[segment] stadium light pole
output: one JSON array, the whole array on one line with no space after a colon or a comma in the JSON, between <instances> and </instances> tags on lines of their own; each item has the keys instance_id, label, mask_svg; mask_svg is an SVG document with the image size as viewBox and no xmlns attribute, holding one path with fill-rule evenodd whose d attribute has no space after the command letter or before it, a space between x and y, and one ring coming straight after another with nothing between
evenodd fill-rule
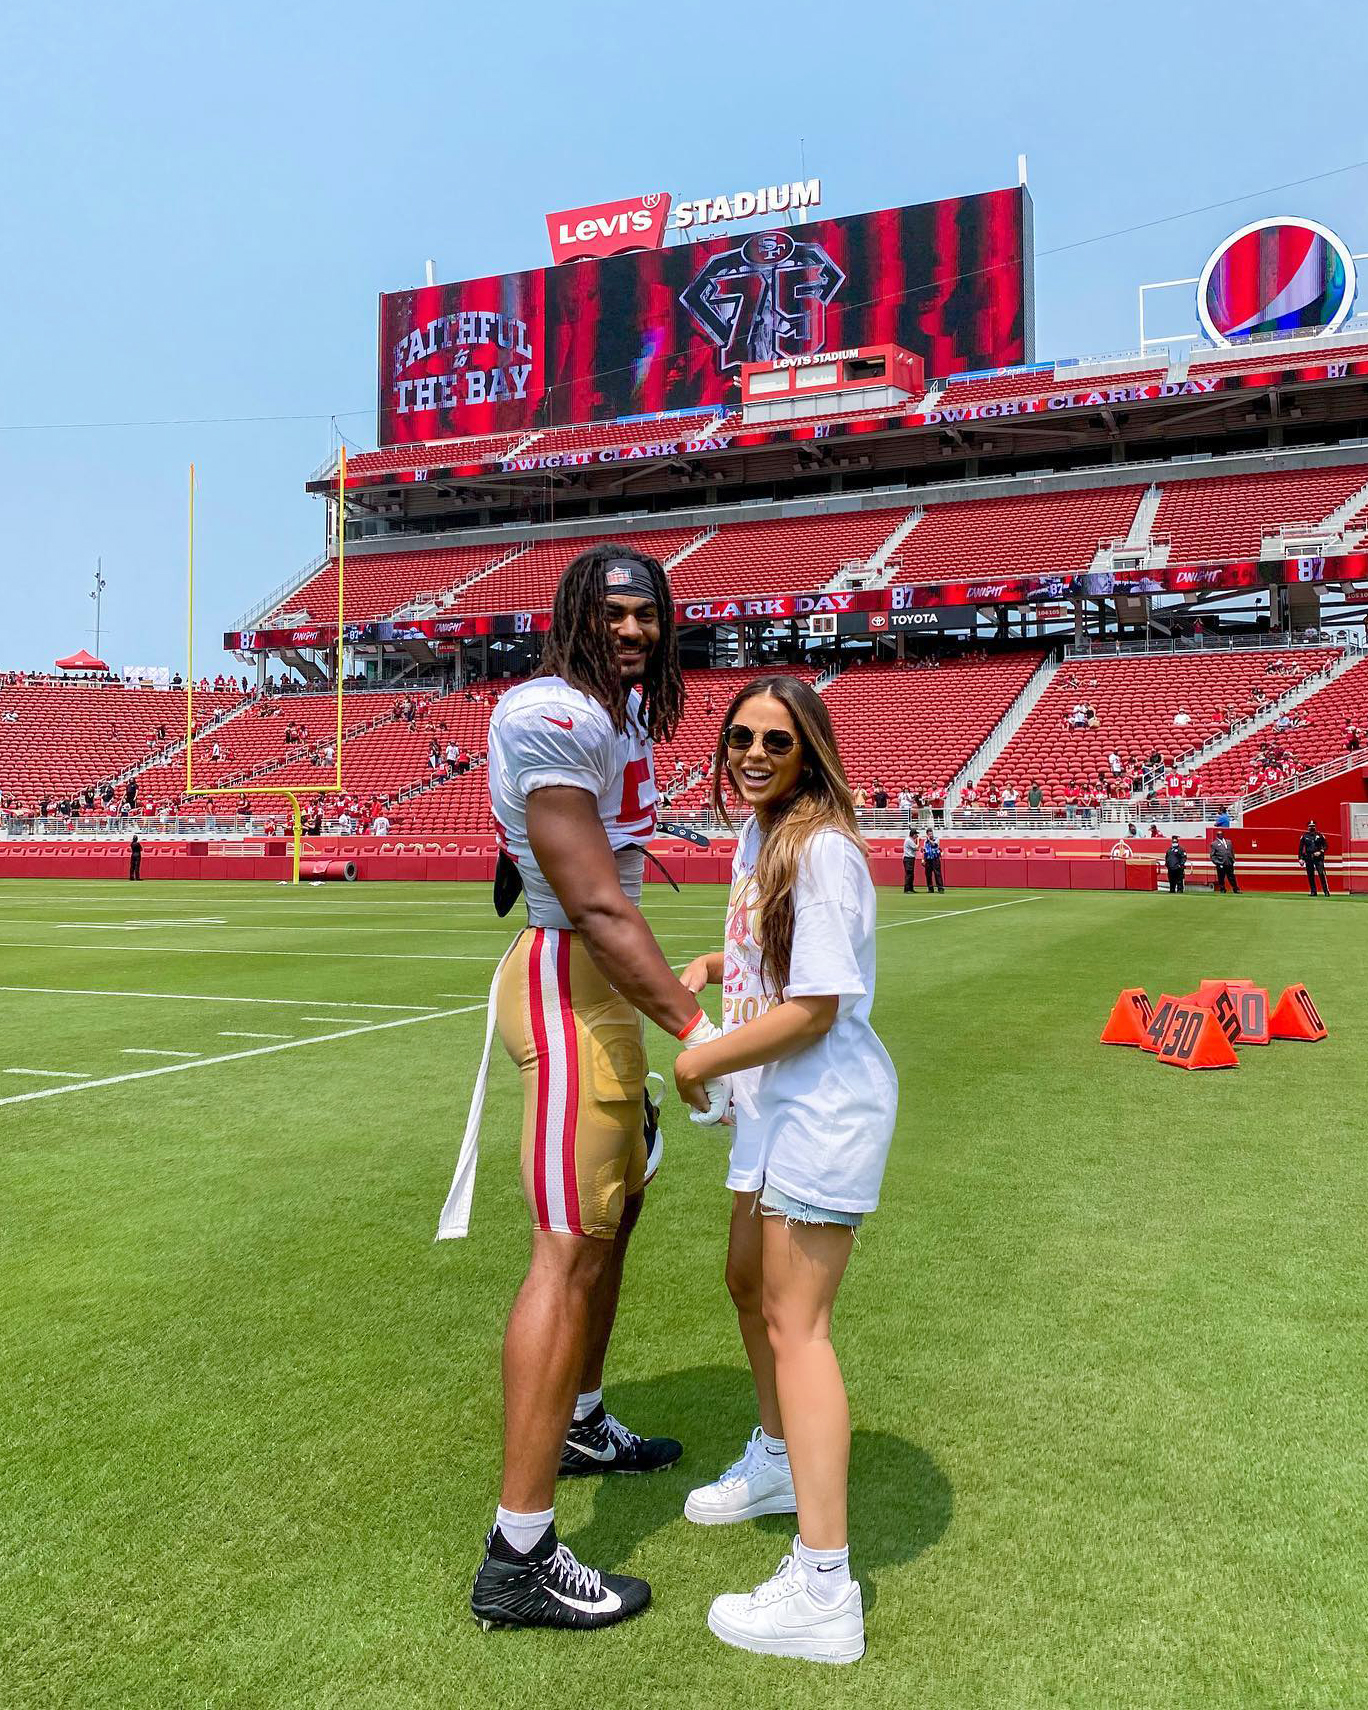
<instances>
[{"instance_id":1,"label":"stadium light pole","mask_svg":"<svg viewBox=\"0 0 1368 1710\"><path fill-rule=\"evenodd\" d=\"M96 658L100 657L102 593L107 584L102 575L102 558L97 556L97 566L94 575L94 586L89 596L95 603L95 645L94 650Z\"/></svg>"}]
</instances>

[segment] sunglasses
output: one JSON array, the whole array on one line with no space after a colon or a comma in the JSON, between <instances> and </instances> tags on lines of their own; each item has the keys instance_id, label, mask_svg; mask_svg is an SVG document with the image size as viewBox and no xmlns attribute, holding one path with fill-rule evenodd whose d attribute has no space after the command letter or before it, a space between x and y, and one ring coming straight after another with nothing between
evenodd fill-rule
<instances>
[{"instance_id":1,"label":"sunglasses","mask_svg":"<svg viewBox=\"0 0 1368 1710\"><path fill-rule=\"evenodd\" d=\"M782 757L791 753L798 739L791 733L776 728L764 732L761 737L761 744L765 752L773 757ZM755 733L750 726L732 723L723 733L724 741L727 748L734 751L747 751L754 745Z\"/></svg>"}]
</instances>

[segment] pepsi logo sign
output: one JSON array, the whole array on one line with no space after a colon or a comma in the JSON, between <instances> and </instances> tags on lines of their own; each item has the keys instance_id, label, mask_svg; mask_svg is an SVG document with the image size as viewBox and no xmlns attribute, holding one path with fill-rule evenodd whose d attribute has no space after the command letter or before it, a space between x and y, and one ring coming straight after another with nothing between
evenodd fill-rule
<instances>
[{"instance_id":1,"label":"pepsi logo sign","mask_svg":"<svg viewBox=\"0 0 1368 1710\"><path fill-rule=\"evenodd\" d=\"M1296 216L1259 220L1233 233L1214 251L1202 270L1197 289L1198 317L1205 331L1216 344L1229 345L1258 335L1312 333L1336 330L1348 317L1356 295L1355 262L1343 241L1326 227Z\"/></svg>"}]
</instances>

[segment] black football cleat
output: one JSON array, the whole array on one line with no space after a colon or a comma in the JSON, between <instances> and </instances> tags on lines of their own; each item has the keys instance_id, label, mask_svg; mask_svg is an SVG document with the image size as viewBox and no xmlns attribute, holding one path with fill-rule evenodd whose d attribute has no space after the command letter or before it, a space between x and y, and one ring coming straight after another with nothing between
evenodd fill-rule
<instances>
[{"instance_id":1,"label":"black football cleat","mask_svg":"<svg viewBox=\"0 0 1368 1710\"><path fill-rule=\"evenodd\" d=\"M500 1627L544 1627L586 1629L610 1626L639 1613L649 1605L651 1594L648 1582L637 1578L598 1572L579 1563L566 1545L559 1543L552 1523L532 1550L524 1555L513 1550L497 1526L488 1533L485 1556L473 1583L470 1609L484 1631Z\"/></svg>"},{"instance_id":2,"label":"black football cleat","mask_svg":"<svg viewBox=\"0 0 1368 1710\"><path fill-rule=\"evenodd\" d=\"M606 1411L601 1401L585 1419L572 1422L564 1445L558 1477L591 1476L610 1473L651 1473L675 1464L682 1456L682 1444L669 1437L643 1438L630 1431Z\"/></svg>"}]
</instances>

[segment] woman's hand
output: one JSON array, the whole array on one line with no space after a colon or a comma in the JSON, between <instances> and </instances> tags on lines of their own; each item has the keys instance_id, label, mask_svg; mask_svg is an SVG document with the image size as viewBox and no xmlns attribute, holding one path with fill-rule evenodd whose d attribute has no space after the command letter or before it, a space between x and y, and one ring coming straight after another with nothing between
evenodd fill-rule
<instances>
[{"instance_id":1,"label":"woman's hand","mask_svg":"<svg viewBox=\"0 0 1368 1710\"><path fill-rule=\"evenodd\" d=\"M699 1073L696 1060L698 1051L683 1051L675 1060L674 1075L677 1092L685 1105L701 1112L709 1110L709 1101L703 1086L703 1076Z\"/></svg>"},{"instance_id":2,"label":"woman's hand","mask_svg":"<svg viewBox=\"0 0 1368 1710\"><path fill-rule=\"evenodd\" d=\"M691 993L698 994L710 983L710 958L707 953L694 959L680 975L681 982Z\"/></svg>"}]
</instances>

